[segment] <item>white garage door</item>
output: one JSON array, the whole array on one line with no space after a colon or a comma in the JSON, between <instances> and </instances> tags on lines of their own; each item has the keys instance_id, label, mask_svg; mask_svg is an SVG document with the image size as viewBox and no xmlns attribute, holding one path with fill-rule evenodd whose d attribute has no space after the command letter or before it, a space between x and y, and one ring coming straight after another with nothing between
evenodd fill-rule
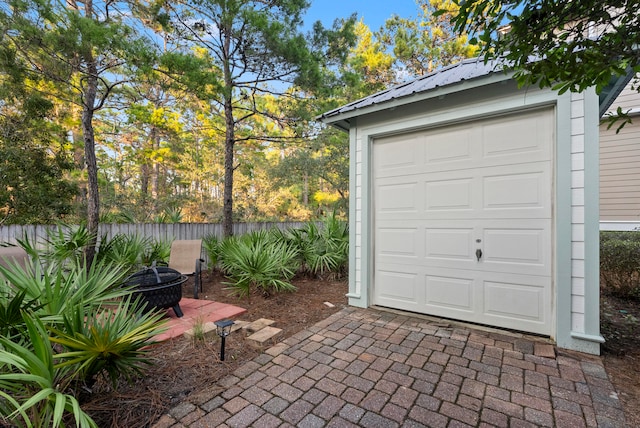
<instances>
[{"instance_id":1,"label":"white garage door","mask_svg":"<svg viewBox=\"0 0 640 428\"><path fill-rule=\"evenodd\" d=\"M554 136L553 112L549 109L530 112L375 140L373 144L374 267L373 304L467 321L548 335L551 331L552 189L552 155Z\"/></svg>"}]
</instances>

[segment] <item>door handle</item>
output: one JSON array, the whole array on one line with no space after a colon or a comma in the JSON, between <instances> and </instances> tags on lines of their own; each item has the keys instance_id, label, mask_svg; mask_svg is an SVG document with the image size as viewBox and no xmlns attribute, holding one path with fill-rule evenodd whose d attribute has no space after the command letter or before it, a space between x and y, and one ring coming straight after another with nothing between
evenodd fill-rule
<instances>
[{"instance_id":1,"label":"door handle","mask_svg":"<svg viewBox=\"0 0 640 428\"><path fill-rule=\"evenodd\" d=\"M481 258L483 253L482 254L482 250L478 248L475 253L476 257L477 257L477 261L480 261Z\"/></svg>"}]
</instances>

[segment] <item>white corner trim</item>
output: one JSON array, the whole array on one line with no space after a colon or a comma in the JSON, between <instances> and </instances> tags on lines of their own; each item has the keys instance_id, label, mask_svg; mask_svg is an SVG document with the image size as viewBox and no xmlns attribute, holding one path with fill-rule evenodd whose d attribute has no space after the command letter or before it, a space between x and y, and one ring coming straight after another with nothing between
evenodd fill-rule
<instances>
[{"instance_id":1,"label":"white corner trim","mask_svg":"<svg viewBox=\"0 0 640 428\"><path fill-rule=\"evenodd\" d=\"M600 231L632 231L640 229L640 221L604 221L600 220Z\"/></svg>"}]
</instances>

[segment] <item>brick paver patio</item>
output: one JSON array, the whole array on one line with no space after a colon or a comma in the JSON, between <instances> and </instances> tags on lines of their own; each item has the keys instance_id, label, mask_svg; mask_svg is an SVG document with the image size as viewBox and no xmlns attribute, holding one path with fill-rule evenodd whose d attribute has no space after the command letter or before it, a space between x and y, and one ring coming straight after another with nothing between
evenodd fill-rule
<instances>
[{"instance_id":1,"label":"brick paver patio","mask_svg":"<svg viewBox=\"0 0 640 428\"><path fill-rule=\"evenodd\" d=\"M347 308L314 326L268 349L261 355L215 385L175 407L156 424L155 428L176 427L401 427L624 427L625 421L621 404L599 358L583 354L556 350L542 339L461 326L444 321L404 315L372 309Z\"/></svg>"}]
</instances>

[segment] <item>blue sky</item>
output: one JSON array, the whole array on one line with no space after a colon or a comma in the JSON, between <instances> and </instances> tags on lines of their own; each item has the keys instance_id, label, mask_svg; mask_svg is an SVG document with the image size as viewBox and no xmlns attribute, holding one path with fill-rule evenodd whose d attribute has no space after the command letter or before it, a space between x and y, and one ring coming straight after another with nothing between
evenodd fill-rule
<instances>
[{"instance_id":1,"label":"blue sky","mask_svg":"<svg viewBox=\"0 0 640 428\"><path fill-rule=\"evenodd\" d=\"M305 25L310 25L319 19L326 27L331 25L336 18L344 18L350 16L353 12L357 13L359 18L363 18L365 23L372 31L376 31L384 22L388 18L393 14L403 17L416 17L418 13L418 9L415 0L311 0L311 7L309 8L305 17Z\"/></svg>"}]
</instances>

